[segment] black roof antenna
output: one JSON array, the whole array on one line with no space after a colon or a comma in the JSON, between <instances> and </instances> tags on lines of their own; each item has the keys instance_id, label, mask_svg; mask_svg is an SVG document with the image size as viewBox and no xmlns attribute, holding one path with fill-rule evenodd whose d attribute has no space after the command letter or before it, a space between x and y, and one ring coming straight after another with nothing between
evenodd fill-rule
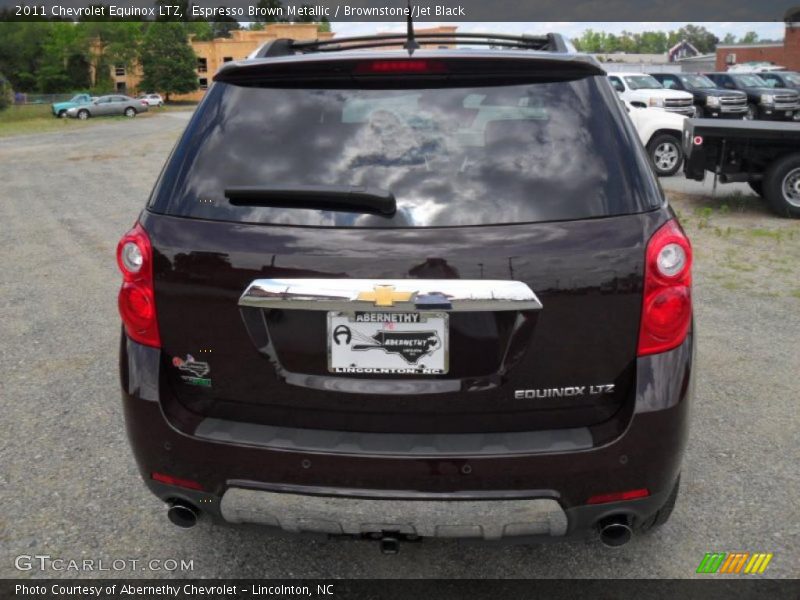
<instances>
[{"instance_id":1,"label":"black roof antenna","mask_svg":"<svg viewBox=\"0 0 800 600\"><path fill-rule=\"evenodd\" d=\"M408 0L407 29L407 40L403 47L408 50L410 56L412 56L414 51L420 47L415 38L412 16L413 11L410 0Z\"/></svg>"}]
</instances>

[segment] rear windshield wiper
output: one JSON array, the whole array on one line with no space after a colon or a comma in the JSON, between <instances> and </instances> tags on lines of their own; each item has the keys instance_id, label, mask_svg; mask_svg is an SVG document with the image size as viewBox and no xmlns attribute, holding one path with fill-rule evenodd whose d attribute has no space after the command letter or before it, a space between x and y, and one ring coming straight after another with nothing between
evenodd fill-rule
<instances>
[{"instance_id":1,"label":"rear windshield wiper","mask_svg":"<svg viewBox=\"0 0 800 600\"><path fill-rule=\"evenodd\" d=\"M310 209L392 215L396 212L396 199L391 191L374 188L355 186L276 185L272 186L244 186L225 189L225 196L233 206L255 206Z\"/></svg>"}]
</instances>

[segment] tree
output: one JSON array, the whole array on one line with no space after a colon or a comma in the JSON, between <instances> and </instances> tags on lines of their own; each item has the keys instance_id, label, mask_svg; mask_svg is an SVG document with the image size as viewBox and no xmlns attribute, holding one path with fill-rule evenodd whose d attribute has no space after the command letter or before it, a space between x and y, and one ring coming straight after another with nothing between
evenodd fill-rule
<instances>
[{"instance_id":1,"label":"tree","mask_svg":"<svg viewBox=\"0 0 800 600\"><path fill-rule=\"evenodd\" d=\"M188 34L193 37L194 40L199 41L211 41L214 37L214 33L210 22L204 21L190 21L185 23L185 26Z\"/></svg>"},{"instance_id":2,"label":"tree","mask_svg":"<svg viewBox=\"0 0 800 600\"><path fill-rule=\"evenodd\" d=\"M641 33L636 33L625 31L618 35L594 31L590 29L584 31L582 35L573 41L577 49L581 51L595 53L612 53L617 52L663 54L678 42L685 40L692 44L702 53L713 52L718 40L714 35L703 27L689 24L677 30L668 32L658 31L645 31Z\"/></svg>"},{"instance_id":3,"label":"tree","mask_svg":"<svg viewBox=\"0 0 800 600\"><path fill-rule=\"evenodd\" d=\"M195 71L197 58L188 41L186 29L183 24L176 22L156 22L149 26L145 35L140 55L143 74L140 88L164 93L168 102L170 94L182 94L194 91L199 87Z\"/></svg>"},{"instance_id":4,"label":"tree","mask_svg":"<svg viewBox=\"0 0 800 600\"><path fill-rule=\"evenodd\" d=\"M232 17L217 17L221 20L210 23L212 32L212 38L231 38L231 31L240 29L241 27L237 20Z\"/></svg>"},{"instance_id":5,"label":"tree","mask_svg":"<svg viewBox=\"0 0 800 600\"><path fill-rule=\"evenodd\" d=\"M90 69L89 44L83 29L70 22L55 22L50 24L47 35L41 46L42 53L39 68L37 74L37 86L40 92L49 93L70 92L79 90L84 91L91 86Z\"/></svg>"},{"instance_id":6,"label":"tree","mask_svg":"<svg viewBox=\"0 0 800 600\"><path fill-rule=\"evenodd\" d=\"M702 54L713 53L719 40L716 36L704 27L688 24L676 31L679 40L685 40L690 43Z\"/></svg>"},{"instance_id":7,"label":"tree","mask_svg":"<svg viewBox=\"0 0 800 600\"><path fill-rule=\"evenodd\" d=\"M744 34L741 38L739 43L748 44L753 44L758 42L759 38L758 34L754 31L749 31Z\"/></svg>"},{"instance_id":8,"label":"tree","mask_svg":"<svg viewBox=\"0 0 800 600\"><path fill-rule=\"evenodd\" d=\"M4 110L12 104L13 100L13 93L10 82L0 73L0 111Z\"/></svg>"},{"instance_id":9,"label":"tree","mask_svg":"<svg viewBox=\"0 0 800 600\"><path fill-rule=\"evenodd\" d=\"M720 43L725 44L732 44L736 43L736 38L734 34L729 32L724 37L720 42Z\"/></svg>"},{"instance_id":10,"label":"tree","mask_svg":"<svg viewBox=\"0 0 800 600\"><path fill-rule=\"evenodd\" d=\"M94 76L93 86L97 92L102 92L114 87L110 72L111 68L118 65L130 69L136 61L139 47L142 37L143 23L129 20L103 21L88 20L80 22L79 26L89 45L89 58Z\"/></svg>"}]
</instances>

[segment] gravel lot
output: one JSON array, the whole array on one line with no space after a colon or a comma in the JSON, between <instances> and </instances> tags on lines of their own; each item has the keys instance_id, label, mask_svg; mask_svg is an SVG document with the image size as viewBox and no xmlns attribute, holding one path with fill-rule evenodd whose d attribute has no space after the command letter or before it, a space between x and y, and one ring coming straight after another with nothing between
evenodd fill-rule
<instances>
[{"instance_id":1,"label":"gravel lot","mask_svg":"<svg viewBox=\"0 0 800 600\"><path fill-rule=\"evenodd\" d=\"M177 575L215 577L692 577L705 551L773 551L767 577L800 576L800 447L798 440L800 380L800 222L775 218L753 195L729 195L721 185L715 199L669 192L694 243L697 259L695 291L699 346L698 381L692 432L684 467L682 492L672 520L656 534L637 538L621 549L609 550L595 541L534 546L491 546L435 541L404 547L398 556L381 556L375 544L269 537L260 529L211 528L206 522L187 532L168 525L163 506L144 489L128 448L119 401L117 373L118 319L115 302L119 279L114 260L116 241L134 222L167 155L189 115L169 113L131 120L100 123L69 132L0 139L0 218L3 246L0 256L0 400L4 435L0 444L0 481L5 506L0 518L0 577L55 576L60 573L15 570L13 560L21 554L45 554L64 559L192 559L195 570ZM170 573L135 570L101 573L105 576L158 576Z\"/></svg>"}]
</instances>

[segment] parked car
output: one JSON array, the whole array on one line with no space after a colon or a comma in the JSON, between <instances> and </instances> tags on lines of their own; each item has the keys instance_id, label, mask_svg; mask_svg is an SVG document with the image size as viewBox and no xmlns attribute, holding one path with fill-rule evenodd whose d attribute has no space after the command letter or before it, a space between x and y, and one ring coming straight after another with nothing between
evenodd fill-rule
<instances>
[{"instance_id":1,"label":"parked car","mask_svg":"<svg viewBox=\"0 0 800 600\"><path fill-rule=\"evenodd\" d=\"M704 74L721 88L728 90L741 90L747 94L748 101L747 110L744 118L748 120L761 119L792 120L796 111L800 110L800 94L793 90L774 90L756 73L736 73L719 72Z\"/></svg>"},{"instance_id":2,"label":"parked car","mask_svg":"<svg viewBox=\"0 0 800 600\"><path fill-rule=\"evenodd\" d=\"M126 96L120 95L109 95L100 97L88 104L77 106L67 110L67 116L84 120L91 117L104 116L121 116L134 117L139 113L148 111L148 106L146 102Z\"/></svg>"},{"instance_id":3,"label":"parked car","mask_svg":"<svg viewBox=\"0 0 800 600\"><path fill-rule=\"evenodd\" d=\"M700 74L684 73L655 73L651 75L658 80L665 88L685 91L693 95L695 111L693 117L698 118L730 118L739 119L743 118L747 111L747 93L737 90L727 90L719 88L712 80Z\"/></svg>"},{"instance_id":4,"label":"parked car","mask_svg":"<svg viewBox=\"0 0 800 600\"><path fill-rule=\"evenodd\" d=\"M158 94L142 94L137 98L146 102L148 106L152 106L159 107L163 106L164 102L162 97Z\"/></svg>"},{"instance_id":5,"label":"parked car","mask_svg":"<svg viewBox=\"0 0 800 600\"><path fill-rule=\"evenodd\" d=\"M57 117L64 118L68 116L67 111L72 108L83 105L90 104L92 101L92 97L88 94L77 94L68 101L53 103L51 106L52 114Z\"/></svg>"},{"instance_id":6,"label":"parked car","mask_svg":"<svg viewBox=\"0 0 800 600\"><path fill-rule=\"evenodd\" d=\"M800 73L782 70L782 71L759 72L759 77L766 82L768 86L774 89L791 89L796 91L800 91ZM797 121L800 120L800 109L794 112L793 120Z\"/></svg>"},{"instance_id":7,"label":"parked car","mask_svg":"<svg viewBox=\"0 0 800 600\"><path fill-rule=\"evenodd\" d=\"M692 248L665 198L631 122L596 60L573 52L561 35L485 38L490 47L471 51L429 48L439 38L419 32L413 57L405 35L374 38L383 51L359 50L364 38L307 41L275 40L249 59L223 65L171 154L137 223L119 242L117 257L123 280L118 302L123 324L119 363L126 429L141 473L173 523L189 528L203 515L220 523L255 523L297 532L380 540L383 551L395 552L400 541L425 537L534 540L598 534L607 545L618 545L667 521L676 501L692 391L694 343L691 291ZM454 43L474 42L455 33Z\"/></svg>"},{"instance_id":8,"label":"parked car","mask_svg":"<svg viewBox=\"0 0 800 600\"><path fill-rule=\"evenodd\" d=\"M672 176L680 169L683 160L682 137L684 122L687 117L657 109L636 106L623 101L640 139L646 149L657 175L662 176Z\"/></svg>"},{"instance_id":9,"label":"parked car","mask_svg":"<svg viewBox=\"0 0 800 600\"><path fill-rule=\"evenodd\" d=\"M650 75L642 73L620 73L616 72L608 75L609 80L622 99L637 105L656 108L690 117L694 112L692 94L682 91L665 89L660 82Z\"/></svg>"},{"instance_id":10,"label":"parked car","mask_svg":"<svg viewBox=\"0 0 800 600\"><path fill-rule=\"evenodd\" d=\"M708 171L723 184L733 182L747 182L756 193L766 199L774 212L785 217L800 218L800 124L792 123L741 122L717 123L706 121L693 121L685 125L684 145L686 153L685 174L687 178L702 181Z\"/></svg>"}]
</instances>

